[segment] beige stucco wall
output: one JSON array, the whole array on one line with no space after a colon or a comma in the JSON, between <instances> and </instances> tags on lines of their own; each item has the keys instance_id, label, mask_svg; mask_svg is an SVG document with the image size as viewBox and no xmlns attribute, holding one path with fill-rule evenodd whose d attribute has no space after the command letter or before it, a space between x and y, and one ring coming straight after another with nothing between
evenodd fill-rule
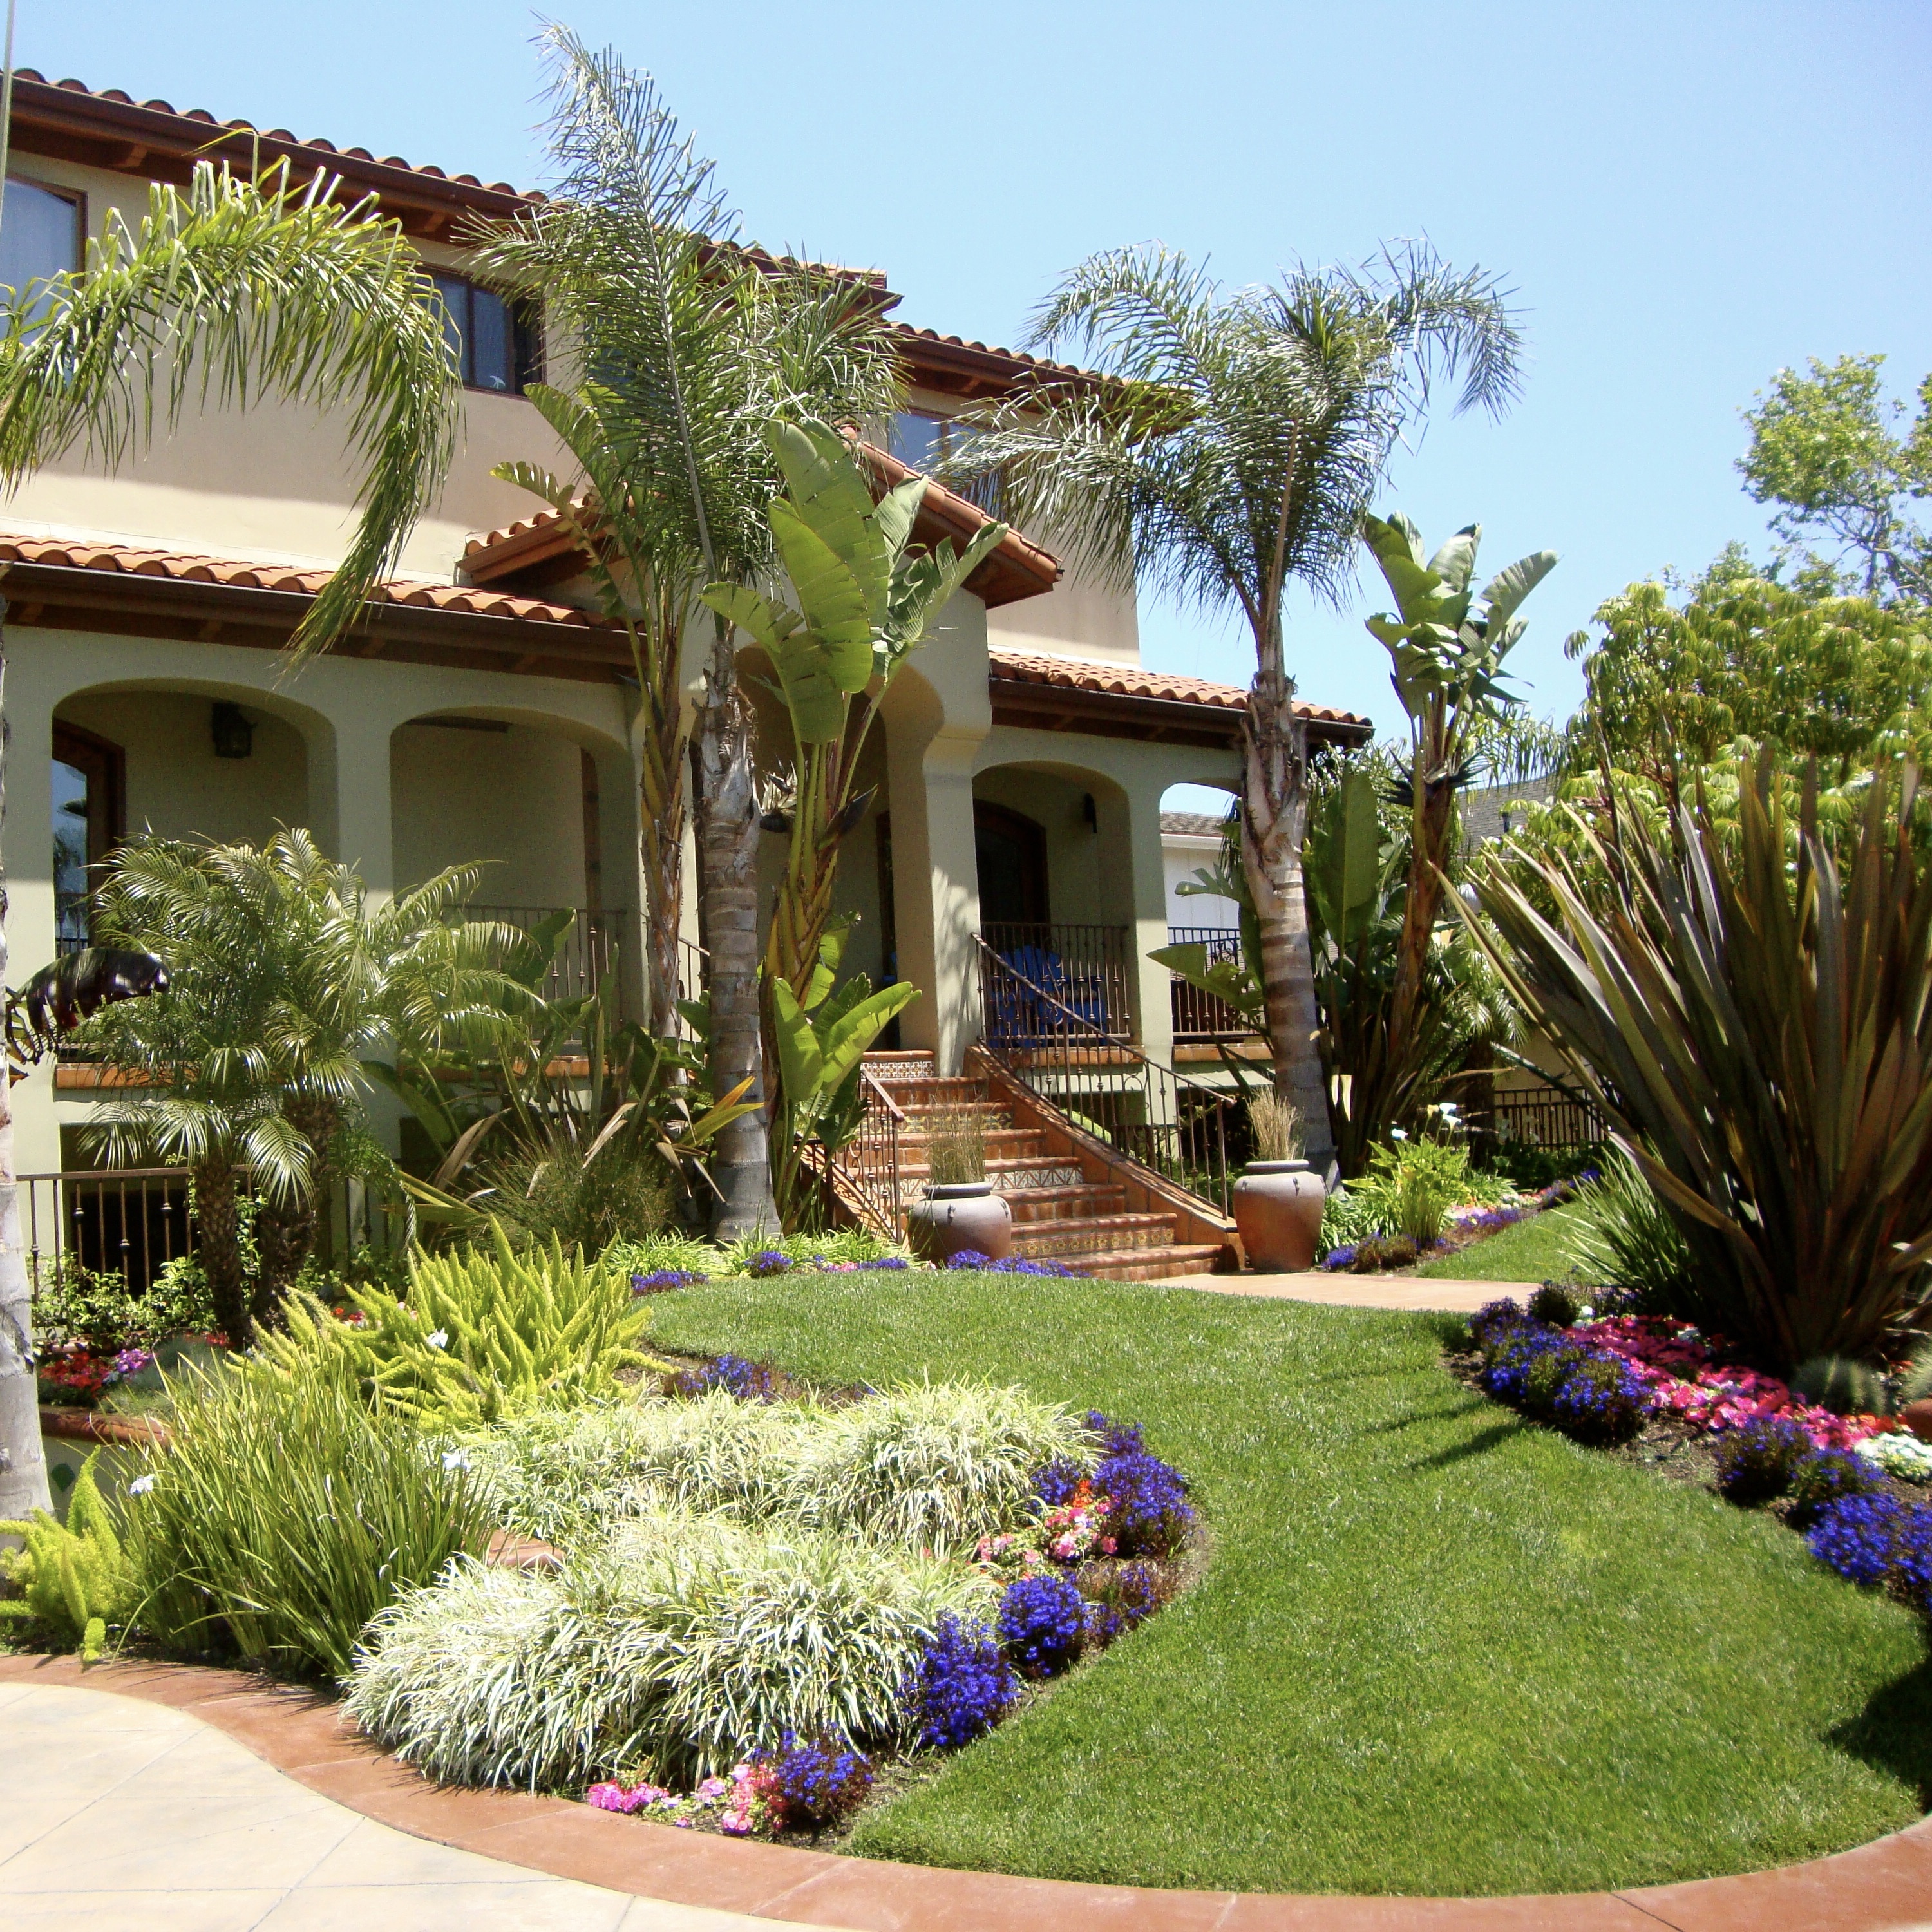
<instances>
[{"instance_id":1,"label":"beige stucco wall","mask_svg":"<svg viewBox=\"0 0 1932 1932\"><path fill-rule=\"evenodd\" d=\"M0 526L28 534L109 536L152 545L280 562L328 565L339 559L353 525L357 471L344 458L341 428L316 412L265 399L248 410L189 410L178 432L111 476L81 452L56 460L0 505ZM402 572L448 582L469 534L506 525L537 507L525 493L488 476L492 464L514 458L554 466L559 447L532 406L522 398L466 391L462 440L438 504L418 524L402 554ZM146 205L146 187L130 177L32 155L16 162L14 174L85 193L88 230L97 236L110 208L137 224ZM452 250L428 248L425 258L453 262Z\"/></svg>"},{"instance_id":2,"label":"beige stucco wall","mask_svg":"<svg viewBox=\"0 0 1932 1932\"><path fill-rule=\"evenodd\" d=\"M83 692L60 704L58 720L85 728L121 747L125 757L127 832L260 843L279 826L305 824L310 819L307 748L300 732L287 721L257 706L242 707L253 728L251 753L245 760L216 758L211 730L212 698L184 692Z\"/></svg>"},{"instance_id":3,"label":"beige stucco wall","mask_svg":"<svg viewBox=\"0 0 1932 1932\"><path fill-rule=\"evenodd\" d=\"M131 826L146 813L160 830L259 838L284 813L314 829L325 849L355 865L375 894L410 882L398 866L422 850L410 786L392 788L392 745L400 729L427 713L458 712L508 721L539 748L553 777L547 820L572 861L550 871L561 884L582 885L581 791L572 784L572 832L557 822L554 777L588 748L599 765L605 904L635 908L640 901L630 695L619 686L330 656L287 678L278 655L254 650L9 626L6 706L11 740L3 849L10 894L7 928L10 982L18 986L55 954L50 759L56 714L112 738L128 751ZM85 1096L56 1096L50 1060L14 1090L20 1172L52 1171L60 1165L59 1127L87 1119L92 1107ZM208 703L218 698L238 702L256 724L254 756L232 762L205 757ZM526 832L518 849L526 856L542 841ZM532 903L574 903L533 892ZM635 984L620 989L635 1011Z\"/></svg>"},{"instance_id":4,"label":"beige stucco wall","mask_svg":"<svg viewBox=\"0 0 1932 1932\"><path fill-rule=\"evenodd\" d=\"M514 725L500 733L408 723L394 732L390 748L395 879L398 889L421 883L447 867L482 862L485 869L476 897L490 904L536 907L583 906L586 903L580 746L573 740L530 726Z\"/></svg>"}]
</instances>

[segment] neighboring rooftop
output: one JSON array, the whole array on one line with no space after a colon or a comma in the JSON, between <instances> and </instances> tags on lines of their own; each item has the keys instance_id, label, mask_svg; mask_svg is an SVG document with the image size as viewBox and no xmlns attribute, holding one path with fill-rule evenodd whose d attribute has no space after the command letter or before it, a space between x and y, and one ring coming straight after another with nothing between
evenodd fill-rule
<instances>
[{"instance_id":1,"label":"neighboring rooftop","mask_svg":"<svg viewBox=\"0 0 1932 1932\"><path fill-rule=\"evenodd\" d=\"M1226 816L1177 812L1163 812L1160 817L1162 836L1220 839L1226 820Z\"/></svg>"}]
</instances>

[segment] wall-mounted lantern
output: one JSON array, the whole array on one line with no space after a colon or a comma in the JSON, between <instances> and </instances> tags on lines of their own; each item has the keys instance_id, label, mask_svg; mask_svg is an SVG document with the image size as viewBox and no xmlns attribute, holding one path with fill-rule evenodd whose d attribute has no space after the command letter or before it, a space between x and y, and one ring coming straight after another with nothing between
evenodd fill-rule
<instances>
[{"instance_id":1,"label":"wall-mounted lantern","mask_svg":"<svg viewBox=\"0 0 1932 1932\"><path fill-rule=\"evenodd\" d=\"M247 759L252 755L253 726L238 705L231 701L216 700L212 706L211 726L214 754L218 758Z\"/></svg>"}]
</instances>

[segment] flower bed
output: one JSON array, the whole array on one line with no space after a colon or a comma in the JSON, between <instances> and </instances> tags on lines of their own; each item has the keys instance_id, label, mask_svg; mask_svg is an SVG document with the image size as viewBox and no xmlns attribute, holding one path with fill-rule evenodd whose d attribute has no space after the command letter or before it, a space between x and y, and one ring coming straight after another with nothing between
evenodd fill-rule
<instances>
[{"instance_id":1,"label":"flower bed","mask_svg":"<svg viewBox=\"0 0 1932 1932\"><path fill-rule=\"evenodd\" d=\"M1853 1582L1886 1588L1917 1610L1932 1616L1932 1507L1899 1486L1932 1482L1932 1449L1893 1416L1845 1414L1804 1400L1778 1378L1726 1360L1724 1342L1675 1318L1577 1311L1574 1320L1560 1319L1563 1291L1544 1289L1531 1306L1549 1297L1558 1319L1543 1319L1508 1298L1488 1304L1471 1319L1472 1378L1486 1393L1586 1443L1604 1447L1628 1442L1646 1424L1710 1444L1714 1487L1738 1506L1773 1504L1819 1558Z\"/></svg>"},{"instance_id":2,"label":"flower bed","mask_svg":"<svg viewBox=\"0 0 1932 1932\"><path fill-rule=\"evenodd\" d=\"M1184 1478L1148 1449L1140 1430L1095 1413L1076 1417L1013 1390L946 1384L814 1396L760 1363L728 1354L700 1359L628 1404L530 1417L466 1438L471 1471L508 1533L553 1546L556 1567L516 1571L467 1564L398 1604L371 1626L350 1688L350 1709L370 1734L452 1781L580 1790L598 1808L727 1835L818 1835L855 1811L883 1774L899 1784L939 1754L968 1744L1043 1687L1135 1629L1174 1596L1196 1522Z\"/></svg>"},{"instance_id":3,"label":"flower bed","mask_svg":"<svg viewBox=\"0 0 1932 1932\"><path fill-rule=\"evenodd\" d=\"M1574 1198L1578 1186L1594 1174L1588 1169L1582 1176L1558 1181L1532 1195L1488 1204L1474 1202L1450 1209L1443 1234L1432 1242L1422 1245L1400 1235L1372 1236L1330 1249L1319 1263L1328 1271L1371 1274L1407 1267L1426 1256L1446 1254L1472 1245L1520 1222Z\"/></svg>"}]
</instances>

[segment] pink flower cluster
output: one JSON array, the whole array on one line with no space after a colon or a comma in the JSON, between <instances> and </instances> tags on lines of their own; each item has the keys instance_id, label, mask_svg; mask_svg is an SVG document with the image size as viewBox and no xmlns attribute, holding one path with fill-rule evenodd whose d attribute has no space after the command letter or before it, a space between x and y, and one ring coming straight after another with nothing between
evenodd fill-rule
<instances>
[{"instance_id":1,"label":"pink flower cluster","mask_svg":"<svg viewBox=\"0 0 1932 1932\"><path fill-rule=\"evenodd\" d=\"M1090 1479L1082 1479L1067 1501L1050 1508L1024 1531L981 1538L975 1558L982 1565L998 1568L1019 1568L1024 1574L1036 1572L1047 1557L1060 1564L1074 1564L1094 1554L1110 1557L1116 1555L1119 1543L1109 1527L1115 1504L1112 1497L1094 1494Z\"/></svg>"},{"instance_id":2,"label":"pink flower cluster","mask_svg":"<svg viewBox=\"0 0 1932 1932\"><path fill-rule=\"evenodd\" d=\"M629 1815L650 1810L676 1805L680 1801L668 1789L646 1783L628 1788L620 1783L607 1781L592 1784L585 1792L585 1802L595 1808Z\"/></svg>"},{"instance_id":3,"label":"pink flower cluster","mask_svg":"<svg viewBox=\"0 0 1932 1932\"><path fill-rule=\"evenodd\" d=\"M733 1836L774 1835L782 1826L784 1808L776 1768L766 1762L742 1762L733 1768L729 1794L718 1823L721 1832Z\"/></svg>"},{"instance_id":4,"label":"pink flower cluster","mask_svg":"<svg viewBox=\"0 0 1932 1932\"><path fill-rule=\"evenodd\" d=\"M1648 1389L1652 1412L1672 1414L1697 1430L1714 1433L1778 1414L1799 1423L1819 1448L1845 1449L1897 1426L1888 1419L1875 1417L1846 1418L1802 1402L1780 1380L1748 1368L1720 1363L1711 1342L1694 1327L1663 1317L1617 1316L1578 1323L1572 1331L1578 1339L1620 1356Z\"/></svg>"}]
</instances>

